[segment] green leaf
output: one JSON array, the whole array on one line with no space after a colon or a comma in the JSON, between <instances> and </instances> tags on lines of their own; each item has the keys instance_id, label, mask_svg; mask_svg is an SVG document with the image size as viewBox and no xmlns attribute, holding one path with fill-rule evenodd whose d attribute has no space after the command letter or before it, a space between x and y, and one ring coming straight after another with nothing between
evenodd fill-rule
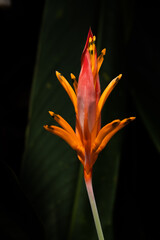
<instances>
[{"instance_id":1,"label":"green leaf","mask_svg":"<svg viewBox=\"0 0 160 240\"><path fill-rule=\"evenodd\" d=\"M69 98L55 76L55 70L59 70L69 81L69 75L72 71L77 77L80 70L80 59L90 25L97 34L97 38L99 49L106 47L108 51L100 74L102 85L102 90L108 84L111 79L119 74L120 69L119 64L120 60L119 55L121 47L120 34L119 15L117 1L108 1L107 6L105 1L99 2L98 7L90 1L82 1L78 4L74 1L55 1L47 0L46 2L38 50L37 59L31 95L29 118L25 154L21 173L23 185L37 213L41 218L45 227L46 235L46 239L97 239L95 228L83 178L83 169L72 149L62 140L44 130L42 125L49 124L55 124L47 112L51 110L59 114L63 117L74 127L75 117L74 110ZM112 234L112 219L118 174L118 168L121 155L122 138L122 134L117 134L100 156L94 167L93 186L105 237L111 240ZM124 117L125 111L125 95L123 81L109 98L102 115L103 125L115 118L120 118ZM97 21L97 25L93 24Z\"/></svg>"}]
</instances>

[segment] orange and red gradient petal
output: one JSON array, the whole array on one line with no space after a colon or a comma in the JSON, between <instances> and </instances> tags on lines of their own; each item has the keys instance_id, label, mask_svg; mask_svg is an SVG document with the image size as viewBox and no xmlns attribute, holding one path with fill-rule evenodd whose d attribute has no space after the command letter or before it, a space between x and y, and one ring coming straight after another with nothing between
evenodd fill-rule
<instances>
[{"instance_id":1,"label":"orange and red gradient petal","mask_svg":"<svg viewBox=\"0 0 160 240\"><path fill-rule=\"evenodd\" d=\"M96 96L95 92L94 81L91 66L90 60L90 56L88 51L87 49L83 57L83 62L81 70L79 77L77 93L77 99L78 115L78 119L83 133L84 131L84 122L86 118L86 114L87 114L88 120L88 128L90 132L91 132L95 123L96 117Z\"/></svg>"}]
</instances>

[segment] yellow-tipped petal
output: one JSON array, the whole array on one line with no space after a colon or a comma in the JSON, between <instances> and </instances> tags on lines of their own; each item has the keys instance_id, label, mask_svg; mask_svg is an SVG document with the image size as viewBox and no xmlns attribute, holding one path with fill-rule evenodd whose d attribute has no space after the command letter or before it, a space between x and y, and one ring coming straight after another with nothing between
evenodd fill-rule
<instances>
[{"instance_id":1,"label":"yellow-tipped petal","mask_svg":"<svg viewBox=\"0 0 160 240\"><path fill-rule=\"evenodd\" d=\"M108 124L103 127L99 132L92 146L92 152L94 153L99 147L104 138L120 124L120 120L118 119L119 120L115 120Z\"/></svg>"},{"instance_id":2,"label":"yellow-tipped petal","mask_svg":"<svg viewBox=\"0 0 160 240\"><path fill-rule=\"evenodd\" d=\"M122 74L121 74L118 76L110 82L103 92L99 100L98 105L98 116L96 117L99 117L99 113L100 114L103 107L107 99L110 94L121 78L122 76Z\"/></svg>"},{"instance_id":3,"label":"yellow-tipped petal","mask_svg":"<svg viewBox=\"0 0 160 240\"><path fill-rule=\"evenodd\" d=\"M106 53L106 49L103 49L101 52L100 56L98 58L98 68L97 66L98 73L104 60L104 56Z\"/></svg>"},{"instance_id":4,"label":"yellow-tipped petal","mask_svg":"<svg viewBox=\"0 0 160 240\"><path fill-rule=\"evenodd\" d=\"M72 81L73 79L73 85L76 95L77 93L77 91L78 83L74 74L72 73L70 74Z\"/></svg>"},{"instance_id":5,"label":"yellow-tipped petal","mask_svg":"<svg viewBox=\"0 0 160 240\"><path fill-rule=\"evenodd\" d=\"M101 52L103 55L103 57L106 53L106 48L104 48Z\"/></svg>"},{"instance_id":6,"label":"yellow-tipped petal","mask_svg":"<svg viewBox=\"0 0 160 240\"><path fill-rule=\"evenodd\" d=\"M56 70L56 75L59 81L66 91L70 98L74 106L75 110L76 114L77 112L77 97L73 89L68 82L64 77L65 76L63 76L57 71Z\"/></svg>"},{"instance_id":7,"label":"yellow-tipped petal","mask_svg":"<svg viewBox=\"0 0 160 240\"><path fill-rule=\"evenodd\" d=\"M135 117L129 117L131 118L127 118L121 121L119 125L116 126L118 127L116 127L105 137L96 151L96 154L99 154L104 148L109 141L112 137L116 133L121 129L127 125L129 123L134 120L135 120Z\"/></svg>"},{"instance_id":8,"label":"yellow-tipped petal","mask_svg":"<svg viewBox=\"0 0 160 240\"><path fill-rule=\"evenodd\" d=\"M74 139L76 135L73 129L67 121L59 115L54 113L55 112L49 111L49 113L58 124L69 133L71 134ZM77 140L77 137L76 138Z\"/></svg>"},{"instance_id":9,"label":"yellow-tipped petal","mask_svg":"<svg viewBox=\"0 0 160 240\"><path fill-rule=\"evenodd\" d=\"M52 126L44 125L44 129L58 136L68 143L71 147L73 149L83 158L84 156L84 151L83 146L80 145L79 142L78 138L75 140L72 135L65 130L59 127L51 125ZM76 135L75 136L76 138Z\"/></svg>"}]
</instances>

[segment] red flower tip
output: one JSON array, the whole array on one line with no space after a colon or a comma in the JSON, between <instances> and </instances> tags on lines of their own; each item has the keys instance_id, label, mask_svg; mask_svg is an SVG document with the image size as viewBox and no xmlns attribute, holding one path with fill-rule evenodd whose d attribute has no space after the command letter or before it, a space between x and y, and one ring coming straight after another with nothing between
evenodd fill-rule
<instances>
[{"instance_id":1,"label":"red flower tip","mask_svg":"<svg viewBox=\"0 0 160 240\"><path fill-rule=\"evenodd\" d=\"M89 40L90 37L93 38L93 34L90 26L87 38L86 43L81 56L81 64L82 64L85 53L87 48L88 48Z\"/></svg>"}]
</instances>

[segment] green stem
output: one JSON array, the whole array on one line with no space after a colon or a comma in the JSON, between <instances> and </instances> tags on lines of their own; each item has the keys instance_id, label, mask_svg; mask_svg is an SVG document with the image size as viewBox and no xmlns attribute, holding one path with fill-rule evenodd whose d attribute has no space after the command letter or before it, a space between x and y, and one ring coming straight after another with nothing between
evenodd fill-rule
<instances>
[{"instance_id":1,"label":"green stem","mask_svg":"<svg viewBox=\"0 0 160 240\"><path fill-rule=\"evenodd\" d=\"M92 211L95 224L99 240L104 240L104 238L101 225L98 212L95 200L92 184L92 180L90 177L89 179L85 179L85 182L88 195Z\"/></svg>"}]
</instances>

